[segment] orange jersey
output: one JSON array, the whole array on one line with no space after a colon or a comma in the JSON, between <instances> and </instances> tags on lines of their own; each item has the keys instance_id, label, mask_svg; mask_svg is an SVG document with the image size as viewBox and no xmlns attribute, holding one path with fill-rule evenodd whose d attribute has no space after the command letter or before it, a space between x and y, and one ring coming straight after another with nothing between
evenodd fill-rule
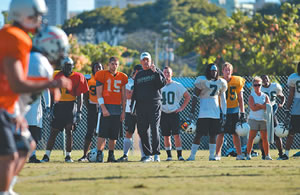
<instances>
[{"instance_id":1,"label":"orange jersey","mask_svg":"<svg viewBox=\"0 0 300 195\"><path fill-rule=\"evenodd\" d=\"M121 72L117 72L116 75L112 75L109 71L110 70L100 70L102 71L98 71L95 75L95 80L99 82L103 85L103 90L102 95L104 99L104 103L106 104L121 105L122 99L121 88L128 83L128 76Z\"/></svg>"},{"instance_id":2,"label":"orange jersey","mask_svg":"<svg viewBox=\"0 0 300 195\"><path fill-rule=\"evenodd\" d=\"M227 108L235 108L239 106L238 97L237 95L243 90L243 87L245 83L245 79L239 76L232 76L230 80L227 84L228 84L228 88L226 94L227 104Z\"/></svg>"},{"instance_id":3,"label":"orange jersey","mask_svg":"<svg viewBox=\"0 0 300 195\"><path fill-rule=\"evenodd\" d=\"M94 75L91 75L91 79L88 80L89 92L89 98L90 102L92 102L96 104L98 104L97 96L96 91L96 81Z\"/></svg>"},{"instance_id":4,"label":"orange jersey","mask_svg":"<svg viewBox=\"0 0 300 195\"><path fill-rule=\"evenodd\" d=\"M1 88L0 93L0 109L4 109L10 113L14 113L15 104L18 100L19 95L13 92L10 87L6 76L4 73L4 57L10 57L16 59L20 61L22 65L24 78L28 77L27 76L30 51L32 47L32 42L30 38L26 32L19 28L11 25L7 25L0 30L0 84Z\"/></svg>"}]
</instances>

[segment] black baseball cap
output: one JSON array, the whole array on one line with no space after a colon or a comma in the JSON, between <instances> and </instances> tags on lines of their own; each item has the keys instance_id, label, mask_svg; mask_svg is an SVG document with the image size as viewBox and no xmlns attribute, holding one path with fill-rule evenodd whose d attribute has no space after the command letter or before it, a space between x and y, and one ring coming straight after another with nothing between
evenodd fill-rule
<instances>
[{"instance_id":1,"label":"black baseball cap","mask_svg":"<svg viewBox=\"0 0 300 195\"><path fill-rule=\"evenodd\" d=\"M142 65L140 64L136 65L134 67L134 72L138 70L138 71L143 70Z\"/></svg>"}]
</instances>

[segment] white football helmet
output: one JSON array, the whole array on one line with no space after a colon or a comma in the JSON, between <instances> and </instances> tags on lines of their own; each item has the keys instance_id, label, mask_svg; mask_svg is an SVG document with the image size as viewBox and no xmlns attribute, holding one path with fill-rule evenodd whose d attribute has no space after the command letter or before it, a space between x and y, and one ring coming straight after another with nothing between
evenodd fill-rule
<instances>
[{"instance_id":1,"label":"white football helmet","mask_svg":"<svg viewBox=\"0 0 300 195\"><path fill-rule=\"evenodd\" d=\"M65 32L59 28L58 28L54 26L47 26L43 28L42 28L38 34L34 37L33 42L33 46L47 57L50 62L57 62L57 65L61 65L59 63L61 59L62 59L66 56L69 49L69 43L68 38Z\"/></svg>"},{"instance_id":2,"label":"white football helmet","mask_svg":"<svg viewBox=\"0 0 300 195\"><path fill-rule=\"evenodd\" d=\"M196 132L196 125L192 122L184 122L181 126L182 128L186 133L193 134Z\"/></svg>"},{"instance_id":3,"label":"white football helmet","mask_svg":"<svg viewBox=\"0 0 300 195\"><path fill-rule=\"evenodd\" d=\"M41 23L42 17L47 11L47 7L45 1L43 0L12 0L10 4L8 15L9 19L17 22L27 29L35 29L39 27ZM29 17L36 17L36 19L33 19Z\"/></svg>"},{"instance_id":4,"label":"white football helmet","mask_svg":"<svg viewBox=\"0 0 300 195\"><path fill-rule=\"evenodd\" d=\"M89 153L88 151L87 158L90 163L91 162L96 162L97 154L97 148L93 148L92 151L91 149Z\"/></svg>"},{"instance_id":5,"label":"white football helmet","mask_svg":"<svg viewBox=\"0 0 300 195\"><path fill-rule=\"evenodd\" d=\"M236 130L235 130L238 135L241 136L247 136L248 132L249 134L250 128L249 124L245 122L246 123L242 123L238 122L236 125Z\"/></svg>"},{"instance_id":6,"label":"white football helmet","mask_svg":"<svg viewBox=\"0 0 300 195\"><path fill-rule=\"evenodd\" d=\"M258 130L256 136L254 139L253 145L254 144L258 144L261 138L260 136L260 132ZM249 132L247 138L248 140L249 138Z\"/></svg>"},{"instance_id":7,"label":"white football helmet","mask_svg":"<svg viewBox=\"0 0 300 195\"><path fill-rule=\"evenodd\" d=\"M287 136L289 132L289 131L285 126L283 123L279 123L275 128L275 135L278 137L282 138Z\"/></svg>"}]
</instances>

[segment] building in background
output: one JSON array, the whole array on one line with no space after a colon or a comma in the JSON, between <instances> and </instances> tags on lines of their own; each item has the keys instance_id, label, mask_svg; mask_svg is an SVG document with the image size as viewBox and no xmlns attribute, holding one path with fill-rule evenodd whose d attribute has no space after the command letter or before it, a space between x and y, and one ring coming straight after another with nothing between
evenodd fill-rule
<instances>
[{"instance_id":1,"label":"building in background","mask_svg":"<svg viewBox=\"0 0 300 195\"><path fill-rule=\"evenodd\" d=\"M4 26L5 22L5 20L3 15L0 11L0 29Z\"/></svg>"},{"instance_id":2,"label":"building in background","mask_svg":"<svg viewBox=\"0 0 300 195\"><path fill-rule=\"evenodd\" d=\"M126 8L129 4L134 5L140 5L146 3L153 3L157 0L95 0L94 4L96 9L97 8L98 8L106 6L117 7L122 8Z\"/></svg>"},{"instance_id":3,"label":"building in background","mask_svg":"<svg viewBox=\"0 0 300 195\"><path fill-rule=\"evenodd\" d=\"M63 25L66 19L67 21L68 17L68 11L67 0L45 0L46 3L48 8L48 12L46 16L44 17L48 20L48 24L51 25Z\"/></svg>"}]
</instances>

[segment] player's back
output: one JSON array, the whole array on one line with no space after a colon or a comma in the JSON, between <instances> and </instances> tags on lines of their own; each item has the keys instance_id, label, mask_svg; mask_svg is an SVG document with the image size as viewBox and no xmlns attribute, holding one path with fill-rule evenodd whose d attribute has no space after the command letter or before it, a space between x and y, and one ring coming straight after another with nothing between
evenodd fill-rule
<instances>
[{"instance_id":1,"label":"player's back","mask_svg":"<svg viewBox=\"0 0 300 195\"><path fill-rule=\"evenodd\" d=\"M14 111L14 106L17 100L19 95L13 92L10 87L8 82L7 77L4 73L4 57L10 57L16 59L20 61L22 65L24 76L26 78L28 70L29 54L32 47L32 42L29 36L24 31L17 27L13 26L7 25L0 30L0 83L1 87L0 94L0 108L6 110L11 113L15 112Z\"/></svg>"},{"instance_id":2,"label":"player's back","mask_svg":"<svg viewBox=\"0 0 300 195\"><path fill-rule=\"evenodd\" d=\"M292 73L288 78L288 86L290 87L294 87L295 89L294 99L292 108L291 113L293 115L300 115L300 75L296 74L298 73Z\"/></svg>"}]
</instances>

